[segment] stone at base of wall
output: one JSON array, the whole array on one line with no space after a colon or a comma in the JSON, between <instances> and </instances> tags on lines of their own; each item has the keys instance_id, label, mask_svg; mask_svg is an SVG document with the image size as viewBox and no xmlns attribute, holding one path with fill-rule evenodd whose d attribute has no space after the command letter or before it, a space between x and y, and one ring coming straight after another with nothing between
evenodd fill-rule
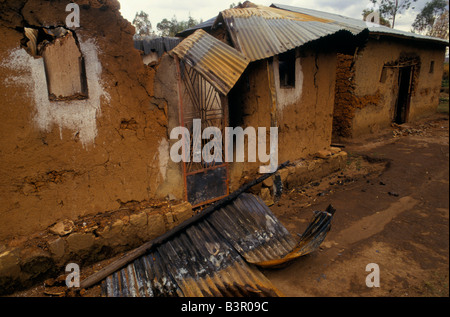
<instances>
[{"instance_id":1,"label":"stone at base of wall","mask_svg":"<svg viewBox=\"0 0 450 317\"><path fill-rule=\"evenodd\" d=\"M0 296L33 286L37 282L56 274L64 273L65 266L70 263L79 264L82 271L82 265L86 265L110 258L114 256L140 246L144 242L149 241L161 235L194 215L191 204L184 202L170 207L164 213L149 209L144 209L132 214L112 219L101 227L95 226L91 227L87 226L82 228L70 227L73 222L65 220L50 227L48 231L40 234L44 239L30 247L28 241L10 246L0 245Z\"/></svg>"},{"instance_id":2,"label":"stone at base of wall","mask_svg":"<svg viewBox=\"0 0 450 317\"><path fill-rule=\"evenodd\" d=\"M282 184L284 189L289 189L297 186L301 186L311 182L319 180L346 167L347 159L347 153L337 148L332 148L328 151L322 151L316 154L313 159L297 161L293 165L281 170L277 172L280 176ZM271 192L273 193L273 178L264 182L259 195L268 206L274 205L274 201Z\"/></svg>"}]
</instances>

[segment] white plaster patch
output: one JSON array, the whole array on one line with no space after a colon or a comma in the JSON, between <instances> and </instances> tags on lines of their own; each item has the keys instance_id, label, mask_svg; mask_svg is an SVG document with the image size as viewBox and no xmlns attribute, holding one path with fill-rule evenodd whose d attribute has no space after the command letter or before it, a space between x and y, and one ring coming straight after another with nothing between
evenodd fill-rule
<instances>
[{"instance_id":1,"label":"white plaster patch","mask_svg":"<svg viewBox=\"0 0 450 317\"><path fill-rule=\"evenodd\" d=\"M168 139L162 138L159 144L158 150L159 160L159 167L161 176L163 181L167 180L166 179L166 174L167 168L169 161L169 154L170 152Z\"/></svg>"},{"instance_id":2,"label":"white plaster patch","mask_svg":"<svg viewBox=\"0 0 450 317\"><path fill-rule=\"evenodd\" d=\"M280 88L279 66L279 62L278 57L274 59L273 68L274 66L274 76L277 98L277 106L279 110L283 110L284 107L288 106L297 102L301 99L302 95L303 83L304 76L302 71L301 58L297 57L295 61L295 88Z\"/></svg>"},{"instance_id":3,"label":"white plaster patch","mask_svg":"<svg viewBox=\"0 0 450 317\"><path fill-rule=\"evenodd\" d=\"M8 86L20 84L26 86L30 98L34 99L34 103L36 110L33 120L41 130L48 132L52 129L53 125L57 125L60 130L61 140L62 138L62 128L73 130L74 136L77 134L84 148L93 143L97 135L97 129L96 120L101 110L101 100L102 96L108 102L110 97L108 93L104 91L101 80L101 75L102 71L101 64L98 58L98 49L94 40L90 39L86 41L82 41L79 36L80 49L84 57L89 96L87 100L55 101L51 102L48 97L47 83L46 78L43 58L35 58L28 54L22 47L11 51L8 59L0 65L1 66L17 71L18 75L9 77L4 80L4 84Z\"/></svg>"}]
</instances>

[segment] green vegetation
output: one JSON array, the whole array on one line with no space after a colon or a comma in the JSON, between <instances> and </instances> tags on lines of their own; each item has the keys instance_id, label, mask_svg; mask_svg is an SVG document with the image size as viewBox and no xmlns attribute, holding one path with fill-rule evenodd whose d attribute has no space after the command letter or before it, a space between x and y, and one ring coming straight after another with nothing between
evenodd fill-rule
<instances>
[{"instance_id":1,"label":"green vegetation","mask_svg":"<svg viewBox=\"0 0 450 317\"><path fill-rule=\"evenodd\" d=\"M447 62L444 66L444 74L442 82L442 86L439 101L438 112L441 113L445 113L449 114L449 65Z\"/></svg>"},{"instance_id":2,"label":"green vegetation","mask_svg":"<svg viewBox=\"0 0 450 317\"><path fill-rule=\"evenodd\" d=\"M142 38L148 36L163 36L174 37L177 33L194 26L204 21L201 20L199 22L189 15L188 21L178 21L175 15L170 20L165 18L160 22L156 24L157 32L152 28L152 24L149 19L149 15L145 11L141 11L136 13L135 17L132 24L135 26L136 31L135 38Z\"/></svg>"},{"instance_id":3,"label":"green vegetation","mask_svg":"<svg viewBox=\"0 0 450 317\"><path fill-rule=\"evenodd\" d=\"M449 96L448 94L445 96L441 96L439 100L440 101L439 104L437 111L440 113L444 113L449 114Z\"/></svg>"}]
</instances>

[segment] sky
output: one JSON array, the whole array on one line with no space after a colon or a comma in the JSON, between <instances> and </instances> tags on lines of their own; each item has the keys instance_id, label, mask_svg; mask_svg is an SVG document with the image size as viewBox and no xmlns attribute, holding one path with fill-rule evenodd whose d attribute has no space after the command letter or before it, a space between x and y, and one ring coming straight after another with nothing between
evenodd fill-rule
<instances>
[{"instance_id":1,"label":"sky","mask_svg":"<svg viewBox=\"0 0 450 317\"><path fill-rule=\"evenodd\" d=\"M165 18L171 19L175 15L178 21L187 20L190 14L196 21L202 19L204 21L216 16L221 11L229 8L230 4L240 2L233 0L216 0L212 1L200 0L119 0L123 17L132 22L136 13L141 10L149 14L150 21L154 30L156 30L156 24ZM319 10L342 15L358 19L362 19L362 11L371 4L370 0L271 0L252 0L256 4L269 6L273 3L288 5ZM409 11L397 17L396 27L394 28L406 31L410 31L413 22L416 16L429 0L418 0L415 6L415 10L410 9Z\"/></svg>"}]
</instances>

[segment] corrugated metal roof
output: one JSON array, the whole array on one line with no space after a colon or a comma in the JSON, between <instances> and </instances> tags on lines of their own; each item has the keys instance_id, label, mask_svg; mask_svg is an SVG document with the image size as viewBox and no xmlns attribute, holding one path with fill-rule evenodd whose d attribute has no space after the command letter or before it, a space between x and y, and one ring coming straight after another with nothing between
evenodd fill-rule
<instances>
[{"instance_id":1,"label":"corrugated metal roof","mask_svg":"<svg viewBox=\"0 0 450 317\"><path fill-rule=\"evenodd\" d=\"M271 7L293 12L304 14L332 21L332 24L336 25L353 33L357 34L367 29L373 34L381 34L401 37L419 40L433 41L437 43L447 44L448 46L449 41L438 38L426 36L419 34L408 32L379 25L367 24L365 21L344 16L310 9L303 8L280 4L272 4Z\"/></svg>"},{"instance_id":2,"label":"corrugated metal roof","mask_svg":"<svg viewBox=\"0 0 450 317\"><path fill-rule=\"evenodd\" d=\"M282 10L272 7L268 7L255 5L254 7L238 8L232 8L221 12L223 18L228 18L232 17L237 18L260 17L267 19L290 19L295 21L299 21L306 22L315 21L323 23L328 23L333 22L324 18L317 17L302 13L298 12Z\"/></svg>"},{"instance_id":3,"label":"corrugated metal roof","mask_svg":"<svg viewBox=\"0 0 450 317\"><path fill-rule=\"evenodd\" d=\"M211 19L205 22L202 27L214 28L224 21L229 31L235 47L253 61L276 55L309 42L340 31L347 31L357 35L367 30L373 34L380 34L418 40L423 40L448 45L449 42L445 40L376 25L368 24L364 21L330 13L309 9L279 4L272 4L270 8L249 3L246 8L235 8L222 11L215 20ZM191 33L197 26L189 30ZM180 35L185 34L181 31Z\"/></svg>"},{"instance_id":4,"label":"corrugated metal roof","mask_svg":"<svg viewBox=\"0 0 450 317\"><path fill-rule=\"evenodd\" d=\"M210 35L202 30L198 30L185 39L171 51L197 71L212 85L223 94L227 95L229 91L235 84L246 68L250 60L245 56L233 48Z\"/></svg>"},{"instance_id":5,"label":"corrugated metal roof","mask_svg":"<svg viewBox=\"0 0 450 317\"><path fill-rule=\"evenodd\" d=\"M276 218L260 198L250 194L242 194L233 202L223 207L199 221L107 278L102 284L102 291L105 296L232 296L278 296L282 295L258 269L253 263L265 267L281 264L315 250L323 240L329 229L332 216L329 212L317 212L298 245L287 230Z\"/></svg>"},{"instance_id":6,"label":"corrugated metal roof","mask_svg":"<svg viewBox=\"0 0 450 317\"><path fill-rule=\"evenodd\" d=\"M220 13L216 23L223 20L230 32L233 43L236 48L253 61L277 55L322 37L333 34L342 30L339 26L332 24L333 21L324 18L311 16L306 14L282 10L275 8L260 6L246 8L238 8L225 10Z\"/></svg>"},{"instance_id":7,"label":"corrugated metal roof","mask_svg":"<svg viewBox=\"0 0 450 317\"><path fill-rule=\"evenodd\" d=\"M227 240L248 262L255 263L281 258L293 250L297 243L287 230L277 219L270 210L259 197L249 195L245 195L241 198L236 200L223 209L210 215L207 219Z\"/></svg>"}]
</instances>

